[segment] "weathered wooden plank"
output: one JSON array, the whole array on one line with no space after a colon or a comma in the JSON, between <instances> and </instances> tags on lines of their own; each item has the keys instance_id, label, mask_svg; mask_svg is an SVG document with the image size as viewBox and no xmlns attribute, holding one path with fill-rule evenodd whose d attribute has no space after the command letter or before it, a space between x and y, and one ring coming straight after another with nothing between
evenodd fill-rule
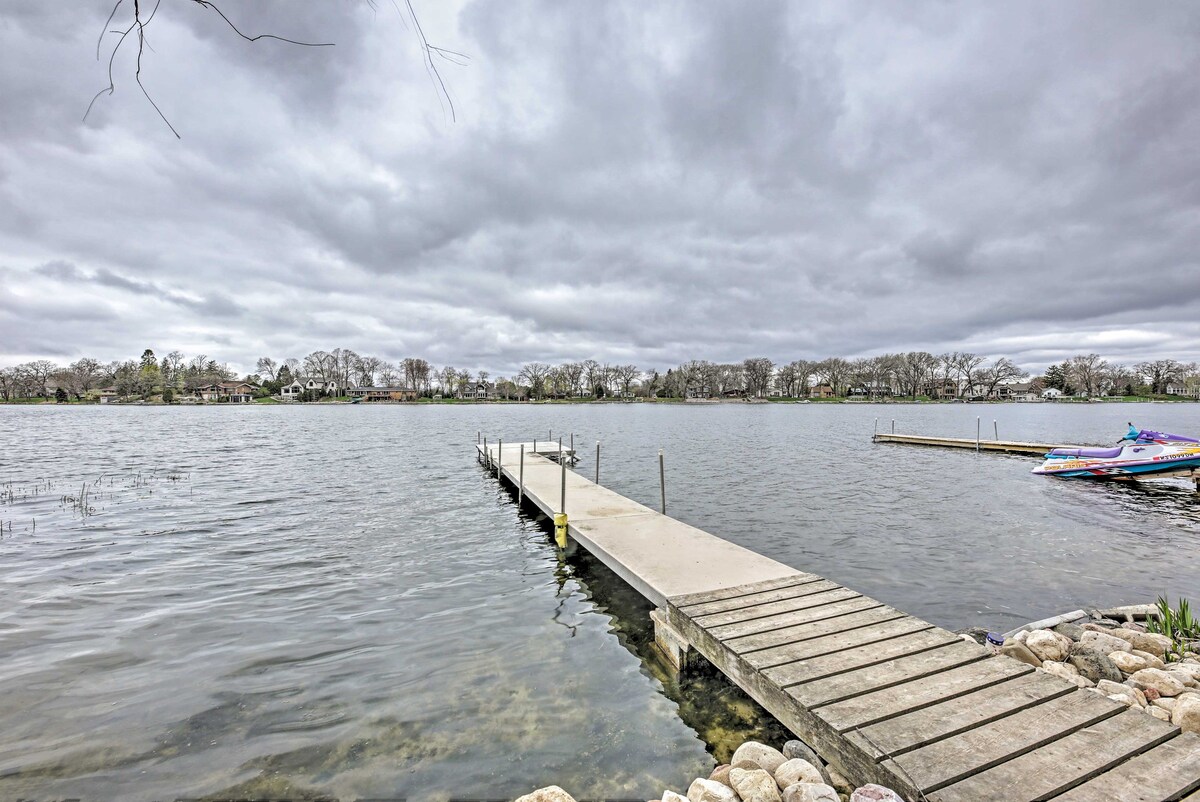
<instances>
[{"instance_id":1,"label":"weathered wooden plank","mask_svg":"<svg viewBox=\"0 0 1200 802\"><path fill-rule=\"evenodd\" d=\"M947 739L941 740L881 763L897 772L904 772L927 794L1070 734L1076 730L1117 714L1127 707L1094 693L1079 691L1055 698Z\"/></svg>"},{"instance_id":2,"label":"weathered wooden plank","mask_svg":"<svg viewBox=\"0 0 1200 802\"><path fill-rule=\"evenodd\" d=\"M742 654L749 664L761 670L799 660L806 660L834 653L880 645L884 642L915 633L934 629L932 624L910 616L905 616L882 623L795 642Z\"/></svg>"},{"instance_id":3,"label":"weathered wooden plank","mask_svg":"<svg viewBox=\"0 0 1200 802\"><path fill-rule=\"evenodd\" d=\"M744 609L733 610L709 615L693 617L699 625L709 628L727 624L764 618L786 612L792 612L860 596L861 594L841 587L829 581L828 586L819 591L796 598L758 605Z\"/></svg>"},{"instance_id":4,"label":"weathered wooden plank","mask_svg":"<svg viewBox=\"0 0 1200 802\"><path fill-rule=\"evenodd\" d=\"M917 790L902 777L898 777L856 748L834 731L813 711L807 709L739 657L726 648L709 632L681 613L672 605L667 605L668 620L699 653L773 715L789 730L804 740L848 778L858 784L874 782L894 789L906 798L916 798Z\"/></svg>"},{"instance_id":5,"label":"weathered wooden plank","mask_svg":"<svg viewBox=\"0 0 1200 802\"><path fill-rule=\"evenodd\" d=\"M864 726L950 699L1033 672L1033 667L1007 657L996 657L958 667L881 690L868 693L821 708L821 716L840 732Z\"/></svg>"},{"instance_id":6,"label":"weathered wooden plank","mask_svg":"<svg viewBox=\"0 0 1200 802\"><path fill-rule=\"evenodd\" d=\"M1128 709L1117 715L1088 726L1062 738L942 789L934 794L937 802L968 802L981 799L1001 799L1013 802L1027 802L1053 796L1087 780L1131 756L1147 750L1176 736L1179 730L1138 710Z\"/></svg>"},{"instance_id":7,"label":"weathered wooden plank","mask_svg":"<svg viewBox=\"0 0 1200 802\"><path fill-rule=\"evenodd\" d=\"M879 722L848 733L847 737L858 742L867 751L877 751L879 758L899 755L918 747L970 729L1077 690L1076 685L1042 672L1034 672L1016 677L1008 681Z\"/></svg>"},{"instance_id":8,"label":"weathered wooden plank","mask_svg":"<svg viewBox=\"0 0 1200 802\"><path fill-rule=\"evenodd\" d=\"M1170 740L1121 764L1054 799L1058 802L1156 802L1180 798L1200 788L1200 734L1186 733Z\"/></svg>"},{"instance_id":9,"label":"weathered wooden plank","mask_svg":"<svg viewBox=\"0 0 1200 802\"><path fill-rule=\"evenodd\" d=\"M754 635L750 635L724 640L725 646L737 654L744 654L790 643L813 639L864 628L899 619L912 617L885 605L864 610L809 622Z\"/></svg>"},{"instance_id":10,"label":"weathered wooden plank","mask_svg":"<svg viewBox=\"0 0 1200 802\"><path fill-rule=\"evenodd\" d=\"M920 677L940 672L970 662L985 658L988 653L981 647L957 639L951 643L926 651L900 657L889 661L786 688L785 692L807 707L814 707L838 701Z\"/></svg>"},{"instance_id":11,"label":"weathered wooden plank","mask_svg":"<svg viewBox=\"0 0 1200 802\"><path fill-rule=\"evenodd\" d=\"M754 583L677 596L670 599L671 603L682 609L691 605L717 600L733 598L788 585L801 578L806 579L818 579L822 577L798 571L793 574Z\"/></svg>"},{"instance_id":12,"label":"weathered wooden plank","mask_svg":"<svg viewBox=\"0 0 1200 802\"><path fill-rule=\"evenodd\" d=\"M859 596L842 602L838 602L755 620L720 626L710 626L705 629L719 639L734 638L746 635L764 633L790 626L821 621L841 616L849 613L884 607L882 603L868 597Z\"/></svg>"},{"instance_id":13,"label":"weathered wooden plank","mask_svg":"<svg viewBox=\"0 0 1200 802\"><path fill-rule=\"evenodd\" d=\"M777 588L747 594L731 598L693 604L684 609L685 613L695 618L700 616L752 607L757 605L794 598L841 587L835 583L816 577L811 578L800 578L793 584Z\"/></svg>"},{"instance_id":14,"label":"weathered wooden plank","mask_svg":"<svg viewBox=\"0 0 1200 802\"><path fill-rule=\"evenodd\" d=\"M795 661L766 669L762 672L769 679L784 688L889 662L897 659L961 641L953 634L937 628L929 628L889 640ZM789 650L803 651L805 644L796 644L775 650L780 658Z\"/></svg>"}]
</instances>

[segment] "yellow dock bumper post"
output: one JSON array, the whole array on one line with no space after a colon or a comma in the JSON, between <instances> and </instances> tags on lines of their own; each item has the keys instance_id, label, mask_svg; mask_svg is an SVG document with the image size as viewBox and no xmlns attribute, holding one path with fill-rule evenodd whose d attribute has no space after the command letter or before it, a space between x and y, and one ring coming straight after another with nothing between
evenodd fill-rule
<instances>
[{"instance_id":1,"label":"yellow dock bumper post","mask_svg":"<svg viewBox=\"0 0 1200 802\"><path fill-rule=\"evenodd\" d=\"M568 517L566 513L555 513L554 519L555 537L557 546L562 549L566 549L567 543Z\"/></svg>"},{"instance_id":2,"label":"yellow dock bumper post","mask_svg":"<svg viewBox=\"0 0 1200 802\"><path fill-rule=\"evenodd\" d=\"M560 511L554 515L555 539L559 548L565 549L567 545L568 517L565 511L566 473L566 464L562 459L561 444L559 453L561 474L560 497Z\"/></svg>"}]
</instances>

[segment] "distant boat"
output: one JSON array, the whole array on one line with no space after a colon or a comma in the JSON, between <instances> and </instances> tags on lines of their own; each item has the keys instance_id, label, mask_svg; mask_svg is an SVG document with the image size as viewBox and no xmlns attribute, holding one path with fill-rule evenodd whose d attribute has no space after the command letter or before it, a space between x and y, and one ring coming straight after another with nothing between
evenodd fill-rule
<instances>
[{"instance_id":1,"label":"distant boat","mask_svg":"<svg viewBox=\"0 0 1200 802\"><path fill-rule=\"evenodd\" d=\"M1047 455L1044 464L1032 471L1036 474L1073 478L1102 479L1128 479L1173 476L1200 476L1200 440L1183 436L1150 430L1139 430L1130 423L1130 429L1124 438L1111 448L1055 448Z\"/></svg>"}]
</instances>

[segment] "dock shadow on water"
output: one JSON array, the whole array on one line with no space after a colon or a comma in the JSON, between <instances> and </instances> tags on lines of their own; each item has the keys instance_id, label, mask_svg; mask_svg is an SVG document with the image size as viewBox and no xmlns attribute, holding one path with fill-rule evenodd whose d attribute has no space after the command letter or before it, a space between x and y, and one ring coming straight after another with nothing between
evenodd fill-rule
<instances>
[{"instance_id":1,"label":"dock shadow on water","mask_svg":"<svg viewBox=\"0 0 1200 802\"><path fill-rule=\"evenodd\" d=\"M680 719L697 733L716 763L728 763L737 747L749 739L777 745L794 736L768 712L715 668L701 658L684 673L677 672L656 646L650 614L654 606L599 560L573 541L569 541L567 549L559 554L559 568L556 574L560 587L560 595L573 592L565 587L571 579L580 594L594 606L596 612L608 616L612 633L623 646L640 660L643 673L660 684L664 695L677 705ZM534 517L545 531L548 548L555 548L551 520L538 512Z\"/></svg>"}]
</instances>

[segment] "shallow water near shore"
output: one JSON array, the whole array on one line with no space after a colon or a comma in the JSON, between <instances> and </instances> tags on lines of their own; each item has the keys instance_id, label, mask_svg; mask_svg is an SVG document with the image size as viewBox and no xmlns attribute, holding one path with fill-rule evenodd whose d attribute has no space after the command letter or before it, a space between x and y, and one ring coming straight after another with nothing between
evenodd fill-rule
<instances>
[{"instance_id":1,"label":"shallow water near shore","mask_svg":"<svg viewBox=\"0 0 1200 802\"><path fill-rule=\"evenodd\" d=\"M588 554L558 554L544 522L528 517L473 460L476 433L512 441L573 434L590 477L596 440L603 441L601 483L651 506L658 504L657 451L665 449L671 515L952 629L979 624L998 630L1074 608L1146 602L1163 593L1200 598L1200 497L1190 483L1094 484L1032 476L1033 458L870 443L872 428L934 435L974 437L977 416L1006 439L1111 443L1127 425L1200 434L1200 405L810 405L328 406L230 408L0 407L5 446L0 471L0 666L0 798L162 799L179 797L506 798L554 782L582 798L648 799L685 785L747 737L784 738L779 726L721 677L672 678L651 652L647 604Z\"/></svg>"}]
</instances>

